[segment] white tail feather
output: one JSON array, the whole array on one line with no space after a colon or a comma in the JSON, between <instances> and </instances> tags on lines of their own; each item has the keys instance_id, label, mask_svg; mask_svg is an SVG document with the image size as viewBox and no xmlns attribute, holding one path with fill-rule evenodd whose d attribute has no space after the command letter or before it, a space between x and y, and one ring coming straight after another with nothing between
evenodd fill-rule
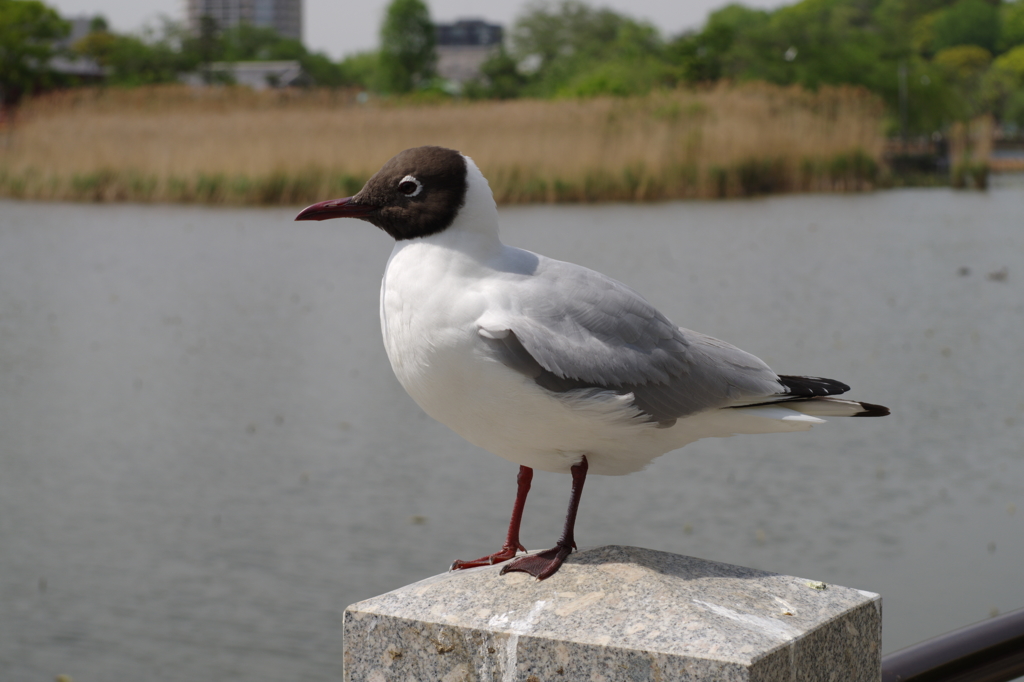
<instances>
[{"instance_id":1,"label":"white tail feather","mask_svg":"<svg viewBox=\"0 0 1024 682\"><path fill-rule=\"evenodd\" d=\"M826 417L847 417L863 413L866 409L859 402L830 397L803 401L792 401L786 403L786 407L806 415Z\"/></svg>"}]
</instances>

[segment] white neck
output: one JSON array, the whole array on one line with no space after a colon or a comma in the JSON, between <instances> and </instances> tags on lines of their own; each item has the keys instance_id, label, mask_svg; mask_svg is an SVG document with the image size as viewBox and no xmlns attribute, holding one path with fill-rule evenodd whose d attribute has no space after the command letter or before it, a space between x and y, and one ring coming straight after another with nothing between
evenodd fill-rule
<instances>
[{"instance_id":1,"label":"white neck","mask_svg":"<svg viewBox=\"0 0 1024 682\"><path fill-rule=\"evenodd\" d=\"M467 187L464 204L449 227L441 232L424 239L429 242L481 257L486 257L501 249L502 245L499 238L498 215L492 192L486 179L471 158L464 156L467 167Z\"/></svg>"}]
</instances>

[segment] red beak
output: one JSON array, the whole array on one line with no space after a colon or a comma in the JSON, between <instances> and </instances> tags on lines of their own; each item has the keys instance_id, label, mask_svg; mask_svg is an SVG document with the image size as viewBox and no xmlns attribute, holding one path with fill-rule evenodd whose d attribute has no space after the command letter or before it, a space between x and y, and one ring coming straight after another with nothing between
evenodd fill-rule
<instances>
[{"instance_id":1,"label":"red beak","mask_svg":"<svg viewBox=\"0 0 1024 682\"><path fill-rule=\"evenodd\" d=\"M318 221L335 218L363 218L375 211L377 207L366 204L355 203L352 201L353 197L326 201L314 204L302 210L296 217L295 221L305 221L314 220Z\"/></svg>"}]
</instances>

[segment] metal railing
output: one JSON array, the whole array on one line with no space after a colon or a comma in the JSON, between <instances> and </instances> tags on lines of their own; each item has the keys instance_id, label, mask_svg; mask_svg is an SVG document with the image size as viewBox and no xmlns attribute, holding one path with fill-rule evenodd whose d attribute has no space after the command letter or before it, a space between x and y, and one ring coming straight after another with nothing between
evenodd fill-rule
<instances>
[{"instance_id":1,"label":"metal railing","mask_svg":"<svg viewBox=\"0 0 1024 682\"><path fill-rule=\"evenodd\" d=\"M950 632L882 657L882 682L1007 682L1024 675L1024 608Z\"/></svg>"}]
</instances>

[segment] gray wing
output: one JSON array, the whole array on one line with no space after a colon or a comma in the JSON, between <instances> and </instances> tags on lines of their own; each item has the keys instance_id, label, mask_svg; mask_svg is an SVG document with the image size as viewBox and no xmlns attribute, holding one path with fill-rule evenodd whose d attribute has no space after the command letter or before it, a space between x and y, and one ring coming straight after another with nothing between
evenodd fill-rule
<instances>
[{"instance_id":1,"label":"gray wing","mask_svg":"<svg viewBox=\"0 0 1024 682\"><path fill-rule=\"evenodd\" d=\"M533 276L524 281L511 311L481 323L480 333L500 362L534 379L540 386L556 392L596 387L624 394L633 392L635 405L655 422L668 422L705 409L770 402L791 396L788 388L766 364L754 356L717 339L676 326L632 289L599 273L571 264L545 259Z\"/></svg>"}]
</instances>

